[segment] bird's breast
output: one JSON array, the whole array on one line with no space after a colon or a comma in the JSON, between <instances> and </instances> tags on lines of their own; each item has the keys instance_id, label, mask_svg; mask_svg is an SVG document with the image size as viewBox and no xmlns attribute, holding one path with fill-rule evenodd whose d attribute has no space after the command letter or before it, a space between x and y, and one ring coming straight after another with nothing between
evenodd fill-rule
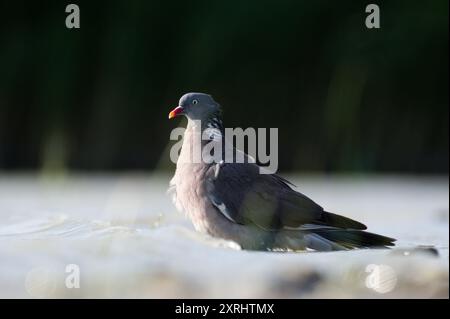
<instances>
[{"instance_id":1,"label":"bird's breast","mask_svg":"<svg viewBox=\"0 0 450 319\"><path fill-rule=\"evenodd\" d=\"M186 214L191 220L198 231L207 232L207 225L205 225L207 218L208 205L210 205L209 201L206 195L205 175L207 167L205 165L195 164L181 164L177 166L174 178L176 186L177 202L183 209Z\"/></svg>"}]
</instances>

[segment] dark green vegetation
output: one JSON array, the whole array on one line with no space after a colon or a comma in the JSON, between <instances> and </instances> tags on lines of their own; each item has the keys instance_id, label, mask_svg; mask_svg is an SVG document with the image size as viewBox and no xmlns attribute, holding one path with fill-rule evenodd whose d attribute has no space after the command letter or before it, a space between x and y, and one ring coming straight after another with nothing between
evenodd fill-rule
<instances>
[{"instance_id":1,"label":"dark green vegetation","mask_svg":"<svg viewBox=\"0 0 450 319\"><path fill-rule=\"evenodd\" d=\"M378 2L381 9L381 30L367 30L364 24L366 3L351 1L234 1L75 1L81 8L81 30L68 30L64 26L66 1L7 1L1 3L0 54L0 169L22 169L61 168L99 170L122 169L152 169L169 166L166 150L169 133L176 123L167 121L167 114L183 93L190 91L210 92L223 106L226 127L279 127L280 169L285 170L342 171L369 172L379 171L448 173L448 1L396 1Z\"/></svg>"}]
</instances>

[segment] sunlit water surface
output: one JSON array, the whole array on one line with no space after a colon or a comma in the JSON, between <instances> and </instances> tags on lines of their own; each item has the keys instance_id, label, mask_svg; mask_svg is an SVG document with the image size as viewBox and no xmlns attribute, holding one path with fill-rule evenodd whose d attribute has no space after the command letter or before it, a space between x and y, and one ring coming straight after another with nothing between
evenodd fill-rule
<instances>
[{"instance_id":1,"label":"sunlit water surface","mask_svg":"<svg viewBox=\"0 0 450 319\"><path fill-rule=\"evenodd\" d=\"M168 297L282 298L351 297L376 298L415 297L448 297L448 272L449 268L448 241L449 200L448 177L348 176L290 176L297 188L329 210L360 220L369 226L369 230L397 238L397 248L392 250L367 250L325 253L304 252L294 253L252 252L239 250L236 244L196 233L184 215L177 212L166 192L170 176L137 174L113 175L82 175L51 177L0 174L0 297L68 298L89 297L161 298ZM414 249L419 245L434 246L438 254L426 249ZM74 275L73 266L79 274L79 283L67 276Z\"/></svg>"}]
</instances>

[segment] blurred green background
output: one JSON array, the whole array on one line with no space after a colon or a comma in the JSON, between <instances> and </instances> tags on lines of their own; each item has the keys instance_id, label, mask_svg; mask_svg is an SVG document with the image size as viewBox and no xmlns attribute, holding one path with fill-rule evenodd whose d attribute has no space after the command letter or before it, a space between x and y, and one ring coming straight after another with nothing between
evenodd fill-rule
<instances>
[{"instance_id":1,"label":"blurred green background","mask_svg":"<svg viewBox=\"0 0 450 319\"><path fill-rule=\"evenodd\" d=\"M448 173L448 1L378 1L381 11L381 30L367 29L365 25L365 6L372 2L346 1L235 1L204 1L74 1L81 9L81 29L65 29L66 1L1 1L0 9L0 170L135 170L172 169L167 152L170 130L179 123L167 120L167 115L184 92L195 91L211 93L224 108L224 118L226 127L279 127L279 168L284 171Z\"/></svg>"}]
</instances>

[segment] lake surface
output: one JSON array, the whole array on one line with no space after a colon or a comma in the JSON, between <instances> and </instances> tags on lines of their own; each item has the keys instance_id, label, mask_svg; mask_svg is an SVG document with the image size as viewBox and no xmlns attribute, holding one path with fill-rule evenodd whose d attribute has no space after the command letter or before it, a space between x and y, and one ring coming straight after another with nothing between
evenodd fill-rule
<instances>
[{"instance_id":1,"label":"lake surface","mask_svg":"<svg viewBox=\"0 0 450 319\"><path fill-rule=\"evenodd\" d=\"M326 209L365 222L371 231L398 238L397 248L389 250L366 250L322 253L312 252L286 253L241 251L234 243L216 239L197 233L183 214L177 212L166 192L170 176L157 174L75 175L53 177L28 174L0 174L0 297L5 298L288 298L394 298L402 297L448 298L449 252L449 182L447 177L377 176L288 176L300 190Z\"/></svg>"}]
</instances>

